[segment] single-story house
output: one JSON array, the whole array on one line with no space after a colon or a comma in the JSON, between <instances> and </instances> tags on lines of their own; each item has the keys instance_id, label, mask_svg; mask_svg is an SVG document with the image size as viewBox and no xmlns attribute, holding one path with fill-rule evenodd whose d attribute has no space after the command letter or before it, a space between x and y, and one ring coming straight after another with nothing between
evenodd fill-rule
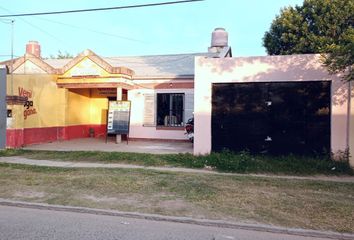
<instances>
[{"instance_id":1,"label":"single-story house","mask_svg":"<svg viewBox=\"0 0 354 240\"><path fill-rule=\"evenodd\" d=\"M129 139L150 139L186 141L184 126L188 119L194 116L195 129L194 144L194 154L206 154L224 149L239 151L246 149L257 152L280 154L294 153L305 154L332 152L339 156L349 149L354 149L354 120L353 87L350 83L342 81L340 75L329 75L321 63L321 56L314 54L282 56L241 57L233 58L231 48L228 44L228 34L223 28L217 28L212 34L211 47L203 53L125 57L103 57L87 49L73 59L45 59L41 57L39 42L32 41L27 44L25 55L12 61L2 62L8 67L7 84L7 95L17 95L27 99L23 105L8 103L7 110L8 116L6 136L6 147L19 147L30 144L87 137L93 132L95 137L105 136L107 127L107 116L108 102L114 100L131 100ZM354 159L351 155L350 163L354 167Z\"/></svg>"}]
</instances>

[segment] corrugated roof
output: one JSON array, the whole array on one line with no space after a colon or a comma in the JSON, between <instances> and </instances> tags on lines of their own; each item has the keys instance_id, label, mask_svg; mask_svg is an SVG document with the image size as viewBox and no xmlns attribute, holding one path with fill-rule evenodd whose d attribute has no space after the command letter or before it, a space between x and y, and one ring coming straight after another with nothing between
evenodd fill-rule
<instances>
[{"instance_id":1,"label":"corrugated roof","mask_svg":"<svg viewBox=\"0 0 354 240\"><path fill-rule=\"evenodd\" d=\"M45 62L54 68L61 68L73 59L71 58L67 58L69 59L43 59L44 63Z\"/></svg>"},{"instance_id":2,"label":"corrugated roof","mask_svg":"<svg viewBox=\"0 0 354 240\"><path fill-rule=\"evenodd\" d=\"M114 67L125 67L129 68L135 72L135 77L152 77L175 76L183 76L194 75L194 57L197 56L215 57L218 56L218 53L193 53L191 54L183 54L161 55L137 56L111 57L103 57L101 58ZM55 68L61 68L73 59L45 59L44 61L48 64Z\"/></svg>"}]
</instances>

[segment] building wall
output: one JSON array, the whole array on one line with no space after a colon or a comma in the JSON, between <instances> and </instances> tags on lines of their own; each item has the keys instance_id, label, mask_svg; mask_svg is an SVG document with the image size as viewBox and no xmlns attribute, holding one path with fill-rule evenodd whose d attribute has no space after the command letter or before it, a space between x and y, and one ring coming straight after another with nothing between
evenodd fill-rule
<instances>
[{"instance_id":1,"label":"building wall","mask_svg":"<svg viewBox=\"0 0 354 240\"><path fill-rule=\"evenodd\" d=\"M55 79L56 81L56 75L40 74L25 75L19 74L14 74L12 82L10 76L7 77L7 95L17 95L29 97L27 103L23 106L8 106L8 109L11 109L13 117L9 121L7 128L7 147L18 147L24 145L40 142L44 142L56 140L60 134L59 127L64 126L65 120L65 89L57 89Z\"/></svg>"},{"instance_id":2,"label":"building wall","mask_svg":"<svg viewBox=\"0 0 354 240\"><path fill-rule=\"evenodd\" d=\"M57 75L39 74L14 74L13 85L14 93L17 95L27 96L29 101L25 106L20 105L8 106L13 112L13 116L10 120L7 129L7 147L19 147L30 144L54 141L88 137L90 136L90 130L94 130L94 137L104 137L106 132L106 125L108 105L108 97L116 97L114 89L108 89L108 92L93 88L94 89L72 89L58 88L56 84ZM187 140L183 127L175 128L157 128L156 125L144 126L144 94L148 93L156 95L158 93L185 93L185 119L192 117L193 109L193 88L182 89L178 88L161 89L149 88L138 88L128 91L128 97L132 102L132 107L130 129L130 138L141 139L157 139L180 140ZM11 89L9 85L7 91L10 95ZM156 115L156 101L153 106ZM10 76L8 76L8 82L10 86Z\"/></svg>"},{"instance_id":3,"label":"building wall","mask_svg":"<svg viewBox=\"0 0 354 240\"><path fill-rule=\"evenodd\" d=\"M214 58L196 57L195 62L195 96L194 100L195 122L195 131L194 154L208 154L211 150L211 103L212 83L241 82L264 82L299 81L332 80L331 125L331 148L334 153L345 150L347 145L346 139L347 131L347 96L348 84L341 81L340 75L329 75L324 67L322 67L320 60L320 55L293 55L291 56L272 56L258 57L236 58ZM351 125L351 143L351 149L354 149L353 142L354 129ZM354 165L353 155L350 160L353 167ZM353 108L351 118L353 119Z\"/></svg>"},{"instance_id":4,"label":"building wall","mask_svg":"<svg viewBox=\"0 0 354 240\"><path fill-rule=\"evenodd\" d=\"M109 94L100 94L98 89L72 89L68 91L66 114L66 124L65 139L69 139L87 137L90 135L90 129L94 129L94 137L102 137L105 135L107 115L108 103L108 98Z\"/></svg>"},{"instance_id":5,"label":"building wall","mask_svg":"<svg viewBox=\"0 0 354 240\"><path fill-rule=\"evenodd\" d=\"M14 70L14 74L25 74L29 73L34 74L32 73L39 74L46 74L46 72L41 68L35 64L29 59L27 59L23 64L16 69Z\"/></svg>"},{"instance_id":6,"label":"building wall","mask_svg":"<svg viewBox=\"0 0 354 240\"><path fill-rule=\"evenodd\" d=\"M353 166L354 166L354 84L352 83L348 84L348 89L350 86L351 92L351 97L350 95L351 105L350 103L351 108L350 112L351 112L349 125L350 133L349 145L350 151L350 159L349 157L350 165Z\"/></svg>"},{"instance_id":7,"label":"building wall","mask_svg":"<svg viewBox=\"0 0 354 240\"><path fill-rule=\"evenodd\" d=\"M127 94L132 102L132 110L131 133L130 138L187 140L183 128L156 129L156 125L144 126L144 99L140 93L146 91L155 94L159 92L173 93L182 92L186 94L186 114L191 117L193 110L193 78L182 81L178 79L148 79L130 80L131 75L111 69L101 61L96 59L99 63L86 56L81 59L75 59L64 67L60 69L52 69L39 59L33 58L26 59L27 54L15 68L13 82L8 75L8 83L7 93L16 95L27 96L29 101L23 106L8 106L13 112L13 116L9 121L7 128L7 147L18 147L29 144L86 137L94 130L94 137L100 137L105 136L108 105L108 97L117 97L116 89L101 92L102 86L106 87L119 86L130 89ZM60 75L50 74L46 72L61 73Z\"/></svg>"},{"instance_id":8,"label":"building wall","mask_svg":"<svg viewBox=\"0 0 354 240\"><path fill-rule=\"evenodd\" d=\"M194 89L177 89L171 88L169 89L138 89L130 90L128 94L128 98L131 102L132 100L131 109L130 130L129 137L139 139L157 139L180 140L187 140L184 129L183 127L175 128L158 128L156 125L156 119L151 124L144 124L144 114L146 114L143 108L146 108L145 97L148 93L155 97L155 101L152 105L154 109L152 109L153 113L152 114L156 117L156 93L185 93L185 119L192 117L192 111L186 111L193 108L193 102L187 101L188 96L192 96L192 100Z\"/></svg>"},{"instance_id":9,"label":"building wall","mask_svg":"<svg viewBox=\"0 0 354 240\"><path fill-rule=\"evenodd\" d=\"M85 137L89 137L90 128L94 129L96 137L103 136L105 132L106 116L108 100L106 95L99 95L95 89L80 89L70 90L58 88L56 84L56 75L40 74L27 74L29 75L14 74L13 79L13 87L11 87L11 77L7 76L7 93L12 94L10 89L14 89L14 95L28 96L28 102L24 105L10 105L6 108L12 111L12 118L8 119L6 135L6 147L18 147L30 144Z\"/></svg>"}]
</instances>

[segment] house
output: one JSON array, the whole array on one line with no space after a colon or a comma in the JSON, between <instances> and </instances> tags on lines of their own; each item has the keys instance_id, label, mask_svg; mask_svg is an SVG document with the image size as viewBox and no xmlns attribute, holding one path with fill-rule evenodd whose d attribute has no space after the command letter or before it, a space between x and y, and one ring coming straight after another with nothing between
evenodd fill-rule
<instances>
[{"instance_id":1,"label":"house","mask_svg":"<svg viewBox=\"0 0 354 240\"><path fill-rule=\"evenodd\" d=\"M118 99L131 101L131 110L129 139L150 139L187 140L184 131L184 123L193 116L194 94L194 60L195 56L216 57L231 57L231 49L226 42L217 42L214 37L210 48L204 53L126 57L102 57L87 49L73 59L42 59L41 54L41 47L37 41L31 41L27 44L25 55L12 61L2 62L9 67L7 94L28 98L24 105L8 104L7 147L19 147L31 144L61 140L88 137L91 130L97 138L106 135L108 101ZM222 35L227 37L227 33L222 29L216 29L212 36Z\"/></svg>"},{"instance_id":2,"label":"house","mask_svg":"<svg viewBox=\"0 0 354 240\"><path fill-rule=\"evenodd\" d=\"M228 34L223 28L216 28L212 34L211 47L204 53L126 57L102 57L90 50L86 50L72 59L41 59L39 43L32 41L28 43L25 56L9 61L0 63L8 65L9 73L7 79L7 94L19 96L26 99L24 105L8 104L7 147L17 147L37 143L78 138L89 137L91 132L96 137L105 136L107 127L107 110L109 101L118 99L131 101L131 108L129 134L130 139L147 139L187 141L183 126L194 113L195 123L194 154L207 154L213 151L220 151L225 148L236 151L247 149L253 152L276 154L311 154L334 153L339 160L347 150L354 149L354 89L350 83L342 81L340 74L330 76L322 65L320 55L311 54L283 56L241 57L233 58L231 49L228 45ZM350 164L354 167L354 158L350 155Z\"/></svg>"}]
</instances>

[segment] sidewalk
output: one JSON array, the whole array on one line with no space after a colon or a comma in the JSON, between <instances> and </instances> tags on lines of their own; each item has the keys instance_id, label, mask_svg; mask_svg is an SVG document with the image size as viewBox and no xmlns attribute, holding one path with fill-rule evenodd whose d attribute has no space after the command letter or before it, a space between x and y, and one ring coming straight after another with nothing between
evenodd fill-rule
<instances>
[{"instance_id":1,"label":"sidewalk","mask_svg":"<svg viewBox=\"0 0 354 240\"><path fill-rule=\"evenodd\" d=\"M27 165L40 166L51 167L74 168L110 168L133 169L141 169L158 171L181 172L185 173L208 174L224 175L235 176L247 176L267 178L289 179L302 180L328 181L335 182L341 182L354 183L354 176L326 176L322 175L314 176L286 176L278 175L256 174L247 174L229 173L225 173L217 172L213 170L199 169L184 168L170 167L157 167L125 164L109 163L99 163L77 162L64 161L50 160L38 160L30 159L19 157L0 157L0 163L23 164Z\"/></svg>"},{"instance_id":2,"label":"sidewalk","mask_svg":"<svg viewBox=\"0 0 354 240\"><path fill-rule=\"evenodd\" d=\"M37 144L26 146L22 149L33 150L62 151L92 151L115 152L127 152L142 153L165 154L192 153L193 153L193 144L189 142L180 141L145 141L141 140L137 141L129 141L129 144L125 141L117 145L114 140L110 137L107 142L102 138L88 138L74 139L66 141L56 141L48 143Z\"/></svg>"}]
</instances>

